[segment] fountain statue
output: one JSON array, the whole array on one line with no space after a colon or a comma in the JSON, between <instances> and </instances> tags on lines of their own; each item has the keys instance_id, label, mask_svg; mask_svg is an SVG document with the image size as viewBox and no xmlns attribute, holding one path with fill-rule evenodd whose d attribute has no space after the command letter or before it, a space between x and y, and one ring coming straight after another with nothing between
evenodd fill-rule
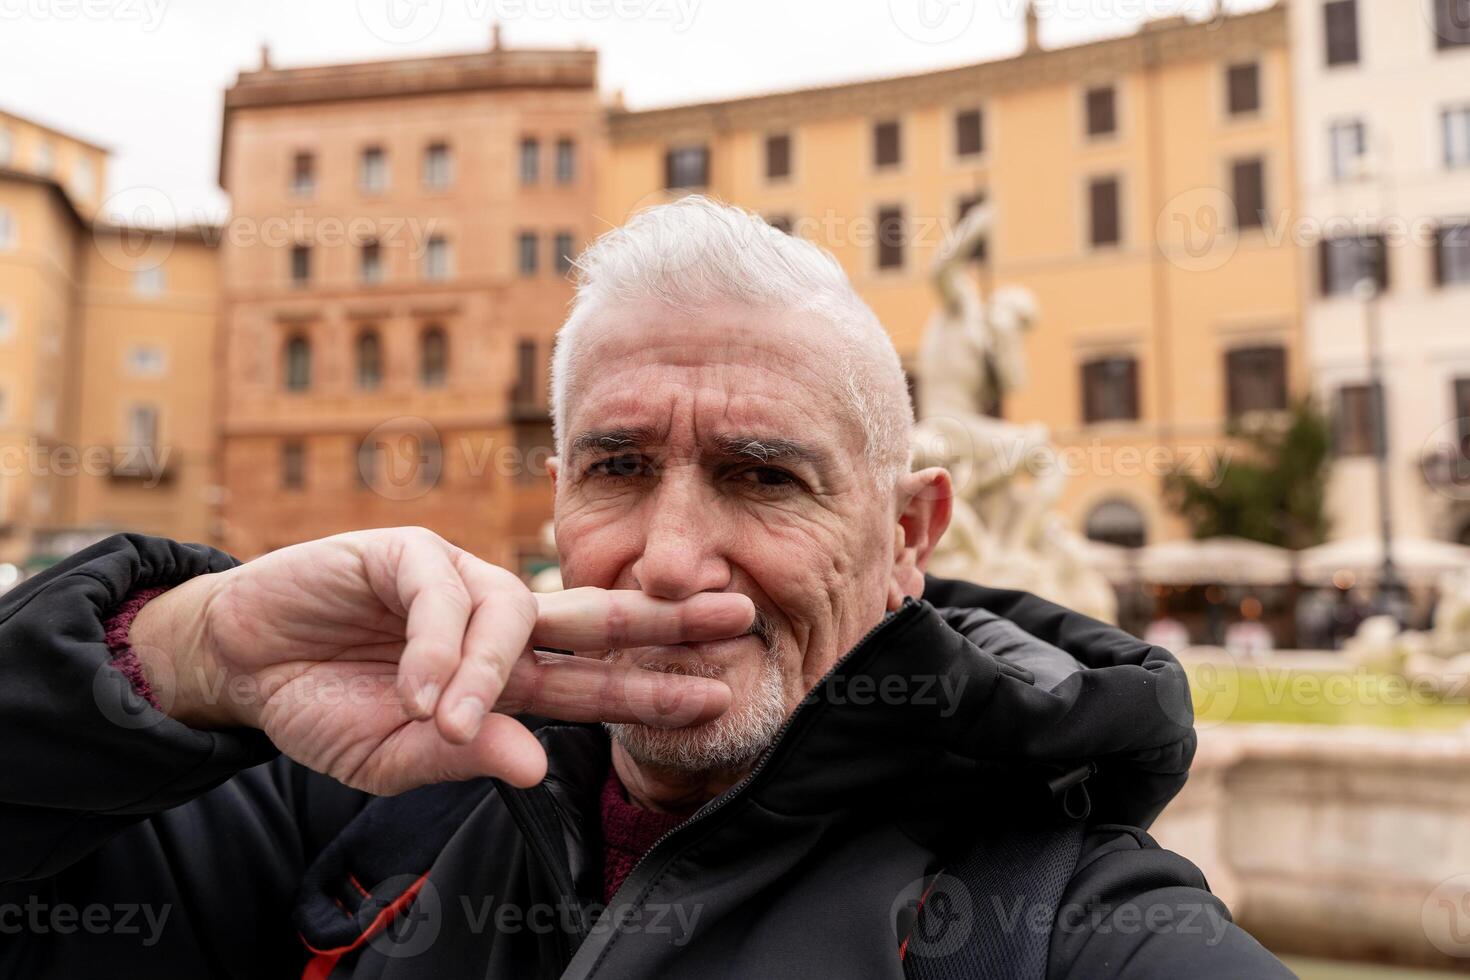
<instances>
[{"instance_id":1,"label":"fountain statue","mask_svg":"<svg viewBox=\"0 0 1470 980\"><path fill-rule=\"evenodd\" d=\"M916 361L918 422L913 443L915 467L939 465L951 471L956 487L953 522L931 558L930 572L990 586L1023 589L1106 621L1116 621L1116 595L1103 575L1087 565L1084 541L1067 527L1055 508L1067 480L1045 425L1014 423L995 416L991 407L1026 384L1025 334L1034 327L1039 310L1030 292L1020 288L998 288L986 303L969 268L969 259L993 227L993 212L987 204L972 208L939 249L932 276L941 303L926 327Z\"/></svg>"}]
</instances>

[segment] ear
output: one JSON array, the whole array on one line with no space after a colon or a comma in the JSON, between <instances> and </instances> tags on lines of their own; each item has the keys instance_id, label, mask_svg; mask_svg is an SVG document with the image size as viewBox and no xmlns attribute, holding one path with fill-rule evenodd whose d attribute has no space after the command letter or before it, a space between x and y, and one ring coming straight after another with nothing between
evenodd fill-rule
<instances>
[{"instance_id":1,"label":"ear","mask_svg":"<svg viewBox=\"0 0 1470 980\"><path fill-rule=\"evenodd\" d=\"M947 528L952 515L953 487L950 475L944 468L933 467L901 476L895 491L896 524L894 557L886 607L891 611L900 607L905 597L920 598L924 588L924 572L932 552Z\"/></svg>"},{"instance_id":2,"label":"ear","mask_svg":"<svg viewBox=\"0 0 1470 980\"><path fill-rule=\"evenodd\" d=\"M553 493L556 491L559 472L559 457L552 456L548 458L546 463L547 471L551 481Z\"/></svg>"}]
</instances>

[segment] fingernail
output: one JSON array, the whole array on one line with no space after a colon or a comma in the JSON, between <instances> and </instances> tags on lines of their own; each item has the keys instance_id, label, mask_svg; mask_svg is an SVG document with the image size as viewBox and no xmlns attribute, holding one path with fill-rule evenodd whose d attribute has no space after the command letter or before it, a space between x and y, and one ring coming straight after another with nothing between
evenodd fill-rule
<instances>
[{"instance_id":1,"label":"fingernail","mask_svg":"<svg viewBox=\"0 0 1470 980\"><path fill-rule=\"evenodd\" d=\"M486 711L482 700L474 696L467 696L458 703L451 712L449 720L454 727L464 734L466 738L472 738L478 731L483 721Z\"/></svg>"},{"instance_id":2,"label":"fingernail","mask_svg":"<svg viewBox=\"0 0 1470 980\"><path fill-rule=\"evenodd\" d=\"M411 695L411 703L415 716L422 719L433 715L440 692L440 687L437 682L429 681L418 687Z\"/></svg>"}]
</instances>

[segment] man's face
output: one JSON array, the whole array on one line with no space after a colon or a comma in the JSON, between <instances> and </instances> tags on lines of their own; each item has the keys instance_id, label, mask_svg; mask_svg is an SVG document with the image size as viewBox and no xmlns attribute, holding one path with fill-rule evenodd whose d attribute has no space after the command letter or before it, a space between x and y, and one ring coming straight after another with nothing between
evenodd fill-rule
<instances>
[{"instance_id":1,"label":"man's face","mask_svg":"<svg viewBox=\"0 0 1470 980\"><path fill-rule=\"evenodd\" d=\"M636 761L685 769L729 768L760 751L811 686L879 620L888 604L897 530L892 491L877 487L864 459L865 436L841 397L840 357L831 348L831 332L801 317L732 307L689 317L653 305L605 312L583 349L574 391L568 399L565 454L556 465L556 542L565 586L633 589L675 600L704 591L739 591L754 600L760 635L682 646L611 651L609 657L641 668L716 675L733 689L733 706L722 718L692 729L667 731L628 725L614 731Z\"/></svg>"}]
</instances>

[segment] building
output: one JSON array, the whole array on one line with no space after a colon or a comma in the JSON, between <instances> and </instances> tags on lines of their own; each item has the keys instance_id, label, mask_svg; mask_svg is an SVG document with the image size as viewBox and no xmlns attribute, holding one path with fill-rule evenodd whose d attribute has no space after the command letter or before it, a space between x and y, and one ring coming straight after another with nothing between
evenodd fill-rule
<instances>
[{"instance_id":1,"label":"building","mask_svg":"<svg viewBox=\"0 0 1470 980\"><path fill-rule=\"evenodd\" d=\"M1300 251L1272 236L1280 216L1294 208L1293 112L1285 11L1273 8L1216 22L1155 21L1131 36L1043 51L1032 14L1027 49L1015 57L951 70L649 111L611 111L598 211L615 223L639 207L697 190L743 205L832 250L892 334L901 354L911 359L935 300L926 275L936 247L963 212L976 201L992 202L998 226L975 263L984 285L1025 285L1039 299L1041 322L1028 341L1031 381L1002 411L1009 418L1048 424L1072 478L1061 506L1076 528L1097 538L1131 544L1181 536L1187 531L1161 500L1161 476L1176 464L1202 468L1229 448L1225 425L1232 416L1280 411L1307 386L1300 348Z\"/></svg>"},{"instance_id":2,"label":"building","mask_svg":"<svg viewBox=\"0 0 1470 980\"><path fill-rule=\"evenodd\" d=\"M212 363L217 293L211 229L152 230L108 224L97 217L102 200L107 152L96 145L12 115L0 113L0 564L34 570L104 534L125 529L209 541L213 428L207 366Z\"/></svg>"},{"instance_id":3,"label":"building","mask_svg":"<svg viewBox=\"0 0 1470 980\"><path fill-rule=\"evenodd\" d=\"M1336 415L1338 454L1329 495L1335 538L1373 537L1379 533L1376 451L1380 433L1369 366L1369 332L1375 321L1381 342L1391 515L1396 535L1470 541L1470 492L1464 438L1470 434L1470 166L1470 10L1456 0L1416 2L1420 17L1395 0L1292 0L1291 11L1301 185L1296 237L1311 257L1307 265L1306 349L1316 391ZM1366 294L1357 287L1363 278L1377 284Z\"/></svg>"},{"instance_id":4,"label":"building","mask_svg":"<svg viewBox=\"0 0 1470 980\"><path fill-rule=\"evenodd\" d=\"M551 511L544 463L552 448L544 391L549 348L570 299L569 258L596 232L594 198L601 113L596 86L597 56L588 50L504 49L497 44L471 54L278 70L264 56L260 69L243 73L226 93L219 181L232 197L232 219L221 246L222 348L219 377L223 541L227 551L246 558L289 543L356 528L410 524L426 525L488 561L529 573L546 557L539 531Z\"/></svg>"}]
</instances>

